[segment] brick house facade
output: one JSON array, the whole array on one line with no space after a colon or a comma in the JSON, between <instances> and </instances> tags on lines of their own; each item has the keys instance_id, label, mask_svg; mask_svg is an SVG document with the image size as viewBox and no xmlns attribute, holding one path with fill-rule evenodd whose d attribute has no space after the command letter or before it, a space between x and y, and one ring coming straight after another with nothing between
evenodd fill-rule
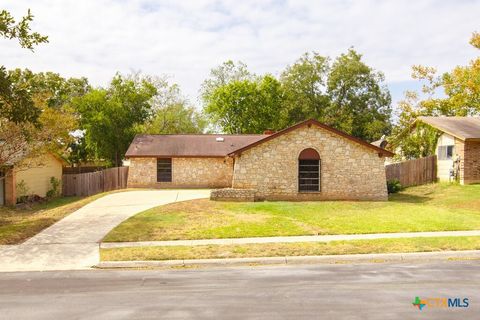
<instances>
[{"instance_id":1,"label":"brick house facade","mask_svg":"<svg viewBox=\"0 0 480 320\"><path fill-rule=\"evenodd\" d=\"M128 186L133 187L153 187L160 188L193 187L222 188L212 192L212 199L219 200L338 200L342 199L359 200L387 200L387 194L384 164L385 157L392 156L390 152L313 120L308 120L276 133L263 135L144 135L136 137L125 155L130 161Z\"/></svg>"},{"instance_id":2,"label":"brick house facade","mask_svg":"<svg viewBox=\"0 0 480 320\"><path fill-rule=\"evenodd\" d=\"M463 141L457 138L455 140L455 152L458 157L459 181L462 184L467 184L480 183L480 141Z\"/></svg>"}]
</instances>

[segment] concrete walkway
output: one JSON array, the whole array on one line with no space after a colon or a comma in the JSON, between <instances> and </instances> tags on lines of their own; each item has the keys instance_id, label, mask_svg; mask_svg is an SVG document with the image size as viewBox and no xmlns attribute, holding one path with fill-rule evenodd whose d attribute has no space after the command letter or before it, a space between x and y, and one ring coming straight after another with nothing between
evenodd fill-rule
<instances>
[{"instance_id":1,"label":"concrete walkway","mask_svg":"<svg viewBox=\"0 0 480 320\"><path fill-rule=\"evenodd\" d=\"M447 237L470 236L480 236L480 230L475 230L471 231L452 231L430 232L393 233L363 234L343 235L297 236L275 237L234 238L218 239L186 240L160 241L132 242L123 242L101 243L101 248L141 247L146 246L188 246L213 245L255 244L276 243L311 242L323 242L347 240L385 239L400 238L431 237Z\"/></svg>"},{"instance_id":2,"label":"concrete walkway","mask_svg":"<svg viewBox=\"0 0 480 320\"><path fill-rule=\"evenodd\" d=\"M109 231L126 219L140 212L157 206L175 202L209 197L209 190L150 190L146 191L128 191L107 195L79 209L20 245L0 246L0 271L28 271L86 269L99 263L99 243Z\"/></svg>"}]
</instances>

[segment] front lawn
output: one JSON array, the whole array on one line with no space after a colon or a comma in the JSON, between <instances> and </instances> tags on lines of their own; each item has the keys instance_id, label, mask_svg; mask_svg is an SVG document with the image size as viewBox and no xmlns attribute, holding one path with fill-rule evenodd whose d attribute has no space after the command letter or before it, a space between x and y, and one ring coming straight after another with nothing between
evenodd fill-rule
<instances>
[{"instance_id":1,"label":"front lawn","mask_svg":"<svg viewBox=\"0 0 480 320\"><path fill-rule=\"evenodd\" d=\"M283 256L303 256L376 253L415 252L425 252L451 250L471 250L480 249L480 237L440 237L436 238L410 238L340 241L309 243L281 243L261 244L227 245L186 246L142 247L101 249L101 261L130 261L163 260L197 259L220 258L264 257Z\"/></svg>"},{"instance_id":2,"label":"front lawn","mask_svg":"<svg viewBox=\"0 0 480 320\"><path fill-rule=\"evenodd\" d=\"M77 197L63 197L52 200L46 203L36 204L29 209L19 209L0 206L0 245L13 244L18 244L33 236L42 230L53 224L69 214L89 203L105 195L107 193L103 193L85 198Z\"/></svg>"},{"instance_id":3,"label":"front lawn","mask_svg":"<svg viewBox=\"0 0 480 320\"><path fill-rule=\"evenodd\" d=\"M403 192L391 196L388 202L331 201L321 202L261 202L251 203L217 202L206 200L195 200L175 203L150 209L129 219L114 229L105 237L104 241L116 242L121 241L143 241L189 239L231 238L248 237L308 235L378 233L462 230L473 230L480 229L480 185L465 186L444 184L433 184L409 188Z\"/></svg>"}]
</instances>

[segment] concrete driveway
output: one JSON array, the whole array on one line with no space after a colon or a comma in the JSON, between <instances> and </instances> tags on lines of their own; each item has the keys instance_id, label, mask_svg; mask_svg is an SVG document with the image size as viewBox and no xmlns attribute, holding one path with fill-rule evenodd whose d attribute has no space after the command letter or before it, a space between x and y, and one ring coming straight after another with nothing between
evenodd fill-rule
<instances>
[{"instance_id":1,"label":"concrete driveway","mask_svg":"<svg viewBox=\"0 0 480 320\"><path fill-rule=\"evenodd\" d=\"M103 197L81 208L20 245L0 246L0 271L29 271L85 269L97 264L99 260L99 243L108 232L123 221L136 214L153 207L175 202L209 197L209 190L195 190L163 190L129 191L111 194Z\"/></svg>"}]
</instances>

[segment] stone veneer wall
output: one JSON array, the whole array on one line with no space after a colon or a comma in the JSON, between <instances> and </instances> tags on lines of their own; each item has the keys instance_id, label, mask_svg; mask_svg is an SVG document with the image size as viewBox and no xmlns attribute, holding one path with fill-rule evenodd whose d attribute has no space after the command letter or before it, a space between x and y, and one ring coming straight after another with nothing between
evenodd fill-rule
<instances>
[{"instance_id":1,"label":"stone veneer wall","mask_svg":"<svg viewBox=\"0 0 480 320\"><path fill-rule=\"evenodd\" d=\"M460 158L460 183L463 184L480 183L480 142L475 142L469 141L465 142L455 138L455 152Z\"/></svg>"},{"instance_id":2,"label":"stone veneer wall","mask_svg":"<svg viewBox=\"0 0 480 320\"><path fill-rule=\"evenodd\" d=\"M231 187L232 176L233 172L233 160L230 158L172 158L172 183L157 183L157 173L156 168L157 162L157 158L130 158L130 163L128 179L128 187L148 187L165 188L184 187L188 188L203 187L216 188Z\"/></svg>"},{"instance_id":3,"label":"stone veneer wall","mask_svg":"<svg viewBox=\"0 0 480 320\"><path fill-rule=\"evenodd\" d=\"M255 189L241 189L225 188L223 189L216 189L211 191L210 198L211 200L222 201L247 201L251 202L255 201Z\"/></svg>"},{"instance_id":4,"label":"stone veneer wall","mask_svg":"<svg viewBox=\"0 0 480 320\"><path fill-rule=\"evenodd\" d=\"M385 158L380 158L377 152L350 140L313 125L302 127L247 150L235 158L234 173L232 187L243 189L256 189L256 199L281 200L325 200L329 199L376 200L388 200L384 162ZM321 159L321 191L316 193L298 192L298 157L301 151L307 148L313 148L319 152Z\"/></svg>"}]
</instances>

